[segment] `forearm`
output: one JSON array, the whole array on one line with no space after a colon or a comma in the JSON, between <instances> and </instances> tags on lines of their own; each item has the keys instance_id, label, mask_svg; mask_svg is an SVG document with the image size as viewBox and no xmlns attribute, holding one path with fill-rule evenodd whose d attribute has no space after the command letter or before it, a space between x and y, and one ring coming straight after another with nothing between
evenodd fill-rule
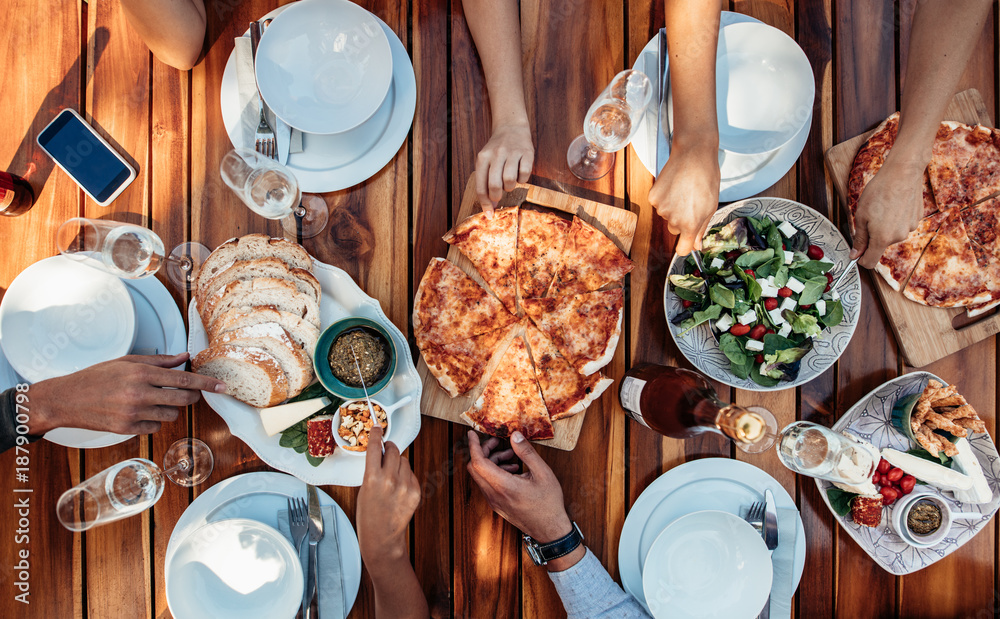
<instances>
[{"instance_id":1,"label":"forearm","mask_svg":"<svg viewBox=\"0 0 1000 619\"><path fill-rule=\"evenodd\" d=\"M493 128L507 124L520 124L527 125L528 121L524 99L521 66L521 36L519 24L518 3L514 0L463 0L463 6L469 28L482 62L490 100Z\"/></svg>"},{"instance_id":2,"label":"forearm","mask_svg":"<svg viewBox=\"0 0 1000 619\"><path fill-rule=\"evenodd\" d=\"M429 609L422 589L414 571L404 551L401 556L370 566L369 573L373 582L375 597L376 617L380 619L386 618L397 619L424 619L429 617Z\"/></svg>"},{"instance_id":3,"label":"forearm","mask_svg":"<svg viewBox=\"0 0 1000 619\"><path fill-rule=\"evenodd\" d=\"M703 0L664 0L667 45L669 57L669 73L671 94L673 101L673 143L675 148L681 150L706 149L717 152L719 142L716 110L715 71L721 3Z\"/></svg>"},{"instance_id":4,"label":"forearm","mask_svg":"<svg viewBox=\"0 0 1000 619\"><path fill-rule=\"evenodd\" d=\"M931 148L938 128L980 35L991 4L989 0L922 0L917 7L912 25L901 110L898 136L889 156L895 164L912 165L922 171L931 158Z\"/></svg>"},{"instance_id":5,"label":"forearm","mask_svg":"<svg viewBox=\"0 0 1000 619\"><path fill-rule=\"evenodd\" d=\"M613 580L594 555L581 546L586 554L570 569L549 574L570 619L593 619L602 618L627 619L648 617L647 613L636 600L622 590Z\"/></svg>"},{"instance_id":6,"label":"forearm","mask_svg":"<svg viewBox=\"0 0 1000 619\"><path fill-rule=\"evenodd\" d=\"M121 4L131 26L140 36L154 55L163 62L178 69L187 70L194 66L201 54L204 43L206 28L206 14L203 0L161 0L157 3L146 0L121 0Z\"/></svg>"}]
</instances>

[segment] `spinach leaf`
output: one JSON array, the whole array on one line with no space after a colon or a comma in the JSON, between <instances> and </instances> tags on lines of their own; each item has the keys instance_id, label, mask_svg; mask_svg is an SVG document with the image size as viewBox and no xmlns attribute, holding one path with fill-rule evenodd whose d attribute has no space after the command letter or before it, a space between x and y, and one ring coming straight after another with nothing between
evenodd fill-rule
<instances>
[{"instance_id":1,"label":"spinach leaf","mask_svg":"<svg viewBox=\"0 0 1000 619\"><path fill-rule=\"evenodd\" d=\"M730 371L737 377L745 380L753 369L754 362L753 358L745 357L740 363L731 360L730 365Z\"/></svg>"},{"instance_id":2,"label":"spinach leaf","mask_svg":"<svg viewBox=\"0 0 1000 619\"><path fill-rule=\"evenodd\" d=\"M756 276L762 278L766 278L772 274L773 270L773 261L767 262L755 268Z\"/></svg>"},{"instance_id":3,"label":"spinach leaf","mask_svg":"<svg viewBox=\"0 0 1000 619\"><path fill-rule=\"evenodd\" d=\"M748 244L754 249L763 249L768 246L765 239L766 229L766 220L747 217L748 225Z\"/></svg>"},{"instance_id":4,"label":"spinach leaf","mask_svg":"<svg viewBox=\"0 0 1000 619\"><path fill-rule=\"evenodd\" d=\"M771 260L774 256L774 251L770 248L762 250L754 250L746 252L737 257L735 261L736 266L744 268L754 268L762 264Z\"/></svg>"},{"instance_id":5,"label":"spinach leaf","mask_svg":"<svg viewBox=\"0 0 1000 619\"><path fill-rule=\"evenodd\" d=\"M681 288L702 294L707 293L707 285L704 278L691 275L670 275L669 278L671 284L677 288Z\"/></svg>"},{"instance_id":6,"label":"spinach leaf","mask_svg":"<svg viewBox=\"0 0 1000 619\"><path fill-rule=\"evenodd\" d=\"M321 465L326 459L322 457L314 457L306 453L306 457L310 465L317 467Z\"/></svg>"},{"instance_id":7,"label":"spinach leaf","mask_svg":"<svg viewBox=\"0 0 1000 619\"><path fill-rule=\"evenodd\" d=\"M844 314L843 306L840 300L835 301L828 301L827 303L826 314L820 319L826 327L831 327L839 325L842 322Z\"/></svg>"},{"instance_id":8,"label":"spinach leaf","mask_svg":"<svg viewBox=\"0 0 1000 619\"><path fill-rule=\"evenodd\" d=\"M834 266L833 263L813 260L807 260L803 262L793 263L790 267L797 278L803 280L818 276L822 276Z\"/></svg>"},{"instance_id":9,"label":"spinach leaf","mask_svg":"<svg viewBox=\"0 0 1000 619\"><path fill-rule=\"evenodd\" d=\"M298 444L293 447L294 451L298 453L303 454L307 452L307 444L305 443L301 443L303 444Z\"/></svg>"},{"instance_id":10,"label":"spinach leaf","mask_svg":"<svg viewBox=\"0 0 1000 619\"><path fill-rule=\"evenodd\" d=\"M745 379L753 364L753 358L746 353L743 346L736 337L729 333L724 333L720 338L719 346L721 351L730 361L730 371L739 378Z\"/></svg>"},{"instance_id":11,"label":"spinach leaf","mask_svg":"<svg viewBox=\"0 0 1000 619\"><path fill-rule=\"evenodd\" d=\"M804 288L799 296L798 305L811 305L821 298L824 290L827 284L827 280L824 276L821 276L808 279L803 282Z\"/></svg>"},{"instance_id":12,"label":"spinach leaf","mask_svg":"<svg viewBox=\"0 0 1000 619\"><path fill-rule=\"evenodd\" d=\"M738 271L738 275L743 282L749 295L749 301L756 302L761 298L762 289L760 285L753 276L751 276L742 271Z\"/></svg>"},{"instance_id":13,"label":"spinach leaf","mask_svg":"<svg viewBox=\"0 0 1000 619\"><path fill-rule=\"evenodd\" d=\"M772 387L777 385L780 381L777 379L772 378L768 376L761 375L760 372L755 369L749 372L749 377L753 382L766 387Z\"/></svg>"},{"instance_id":14,"label":"spinach leaf","mask_svg":"<svg viewBox=\"0 0 1000 619\"><path fill-rule=\"evenodd\" d=\"M776 226L772 223L771 223L767 232L767 243L770 248L774 250L775 254L783 256L784 247L783 246L784 242L780 232Z\"/></svg>"},{"instance_id":15,"label":"spinach leaf","mask_svg":"<svg viewBox=\"0 0 1000 619\"><path fill-rule=\"evenodd\" d=\"M692 317L682 322L678 326L682 331L678 334L682 336L695 327L710 320L716 320L720 317L722 309L721 305L710 305L706 310L693 312Z\"/></svg>"},{"instance_id":16,"label":"spinach leaf","mask_svg":"<svg viewBox=\"0 0 1000 619\"><path fill-rule=\"evenodd\" d=\"M788 266L782 265L776 269L774 276L774 285L779 288L783 287L787 284L789 277L789 271Z\"/></svg>"},{"instance_id":17,"label":"spinach leaf","mask_svg":"<svg viewBox=\"0 0 1000 619\"><path fill-rule=\"evenodd\" d=\"M844 517L851 513L851 506L853 499L858 495L843 490L832 485L827 491L827 496L833 511L839 516Z\"/></svg>"},{"instance_id":18,"label":"spinach leaf","mask_svg":"<svg viewBox=\"0 0 1000 619\"><path fill-rule=\"evenodd\" d=\"M785 337L775 334L766 334L763 339L764 349L763 353L765 356L769 355L773 355L776 351L795 347L795 343Z\"/></svg>"},{"instance_id":19,"label":"spinach leaf","mask_svg":"<svg viewBox=\"0 0 1000 619\"><path fill-rule=\"evenodd\" d=\"M811 315L802 313L796 313L790 310L783 310L782 317L791 325L793 333L800 333L809 336L818 336L821 332L821 328L819 327L817 318Z\"/></svg>"},{"instance_id":20,"label":"spinach leaf","mask_svg":"<svg viewBox=\"0 0 1000 619\"><path fill-rule=\"evenodd\" d=\"M674 293L683 300L691 301L692 303L699 304L703 303L705 298L704 295L698 293L688 289L679 287L675 287Z\"/></svg>"},{"instance_id":21,"label":"spinach leaf","mask_svg":"<svg viewBox=\"0 0 1000 619\"><path fill-rule=\"evenodd\" d=\"M936 457L931 454L923 448L917 448L906 451L906 453L950 468L952 459L949 456L945 455L943 451L939 451L939 455Z\"/></svg>"},{"instance_id":22,"label":"spinach leaf","mask_svg":"<svg viewBox=\"0 0 1000 619\"><path fill-rule=\"evenodd\" d=\"M712 302L728 309L732 309L735 304L735 296L733 291L718 283L715 283L710 289L710 297Z\"/></svg>"}]
</instances>

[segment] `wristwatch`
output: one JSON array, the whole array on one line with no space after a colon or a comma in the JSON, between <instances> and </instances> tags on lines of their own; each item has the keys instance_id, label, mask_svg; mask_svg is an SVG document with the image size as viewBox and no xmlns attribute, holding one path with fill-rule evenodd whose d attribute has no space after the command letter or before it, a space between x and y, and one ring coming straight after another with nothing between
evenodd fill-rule
<instances>
[{"instance_id":1,"label":"wristwatch","mask_svg":"<svg viewBox=\"0 0 1000 619\"><path fill-rule=\"evenodd\" d=\"M570 533L563 537L546 544L540 544L527 534L523 536L524 544L529 555L535 565L545 565L550 561L566 555L570 553L583 543L584 537L577 524L572 521L572 529Z\"/></svg>"}]
</instances>

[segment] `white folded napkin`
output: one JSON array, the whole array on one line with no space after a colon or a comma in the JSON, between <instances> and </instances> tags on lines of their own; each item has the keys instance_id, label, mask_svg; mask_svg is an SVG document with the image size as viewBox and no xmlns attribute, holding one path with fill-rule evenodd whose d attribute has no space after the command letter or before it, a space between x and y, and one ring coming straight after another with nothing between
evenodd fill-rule
<instances>
[{"instance_id":1,"label":"white folded napkin","mask_svg":"<svg viewBox=\"0 0 1000 619\"><path fill-rule=\"evenodd\" d=\"M793 584L794 572L795 545L798 532L799 522L797 509L792 508L778 508L777 513L778 537L778 545L772 553L772 561L773 577L770 602L770 619L785 619L791 617L792 596L794 592Z\"/></svg>"},{"instance_id":2,"label":"white folded napkin","mask_svg":"<svg viewBox=\"0 0 1000 619\"><path fill-rule=\"evenodd\" d=\"M258 100L258 94L253 64L251 41L249 37L236 37L235 42L235 55L238 84L239 103L241 111L242 146L253 150L256 130L260 119ZM278 160L286 164L289 154L303 152L302 136L301 132L293 129L278 117L268 108L267 120L275 134Z\"/></svg>"},{"instance_id":3,"label":"white folded napkin","mask_svg":"<svg viewBox=\"0 0 1000 619\"><path fill-rule=\"evenodd\" d=\"M318 586L319 598L318 615L324 619L336 619L346 617L347 611L343 578L343 571L336 525L336 512L332 506L322 506L322 512L324 523L324 536L318 544L319 580ZM278 530L291 541L287 510L278 511ZM307 535L302 544L301 560L305 583L308 579L308 544L309 536Z\"/></svg>"}]
</instances>

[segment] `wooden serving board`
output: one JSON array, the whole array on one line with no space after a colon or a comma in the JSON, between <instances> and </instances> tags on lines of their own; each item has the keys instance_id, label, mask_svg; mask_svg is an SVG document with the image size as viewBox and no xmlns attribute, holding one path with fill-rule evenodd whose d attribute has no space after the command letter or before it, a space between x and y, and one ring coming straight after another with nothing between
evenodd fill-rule
<instances>
[{"instance_id":1,"label":"wooden serving board","mask_svg":"<svg viewBox=\"0 0 1000 619\"><path fill-rule=\"evenodd\" d=\"M901 351L907 363L915 367L925 366L1000 332L1000 313L987 313L978 319L966 320L964 308L935 308L922 305L905 298L900 292L893 290L881 276L872 272L871 277L887 314ZM857 152L874 131L870 131L830 148L825 154L825 161L846 213L847 205L847 181ZM978 89L969 89L955 95L945 115L945 119L993 127L993 122Z\"/></svg>"},{"instance_id":2,"label":"wooden serving board","mask_svg":"<svg viewBox=\"0 0 1000 619\"><path fill-rule=\"evenodd\" d=\"M599 229L615 242L622 251L629 254L638 217L627 210L576 197L560 192L528 184L519 184L514 190L504 195L498 206L543 207L575 215ZM430 373L422 356L418 359L417 369L422 381L421 411L425 415L464 424L461 414L469 409L482 392L508 343L522 331L516 326L504 341L499 344L492 360L478 385L465 394L452 398L439 386L435 377ZM573 450L578 440L587 410L571 417L553 422L555 437L537 443L567 451ZM473 176L467 183L456 222L461 222L479 209ZM447 258L484 287L488 288L470 261L455 246L449 246ZM415 265L425 269L427 265Z\"/></svg>"}]
</instances>

